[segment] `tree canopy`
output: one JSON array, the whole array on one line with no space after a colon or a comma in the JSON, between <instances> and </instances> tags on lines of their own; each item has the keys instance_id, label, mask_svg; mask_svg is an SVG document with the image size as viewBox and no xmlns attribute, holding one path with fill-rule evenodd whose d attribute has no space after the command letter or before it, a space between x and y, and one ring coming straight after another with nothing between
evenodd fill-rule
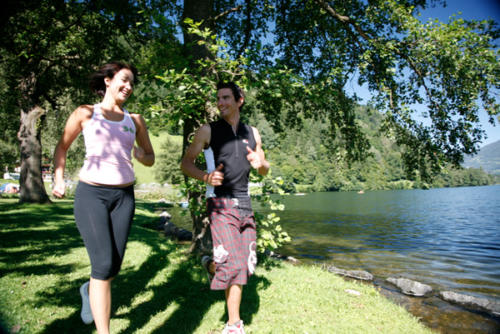
<instances>
[{"instance_id":1,"label":"tree canopy","mask_svg":"<svg viewBox=\"0 0 500 334\"><path fill-rule=\"evenodd\" d=\"M419 12L429 6L445 5L445 1L350 1L346 2L317 0L303 1L284 0L278 1L205 1L201 9L198 1L184 1L182 8L182 16L172 19L191 18L200 30L214 31L217 39L227 43L223 48L229 58L238 63L230 78L239 80L250 90L255 90L255 107L263 113L275 130L280 131L290 127L300 127L301 121L298 114L330 124L325 136L331 150L342 150L348 160L356 161L365 158L370 146L355 120L358 97L345 88L352 79L367 85L374 95L372 106L385 115L381 133L396 140L402 148L407 175L418 173L423 179L431 179L448 161L458 166L464 154L476 153L485 134L479 123L479 112L487 113L492 124L499 113L498 89L500 84L497 41L499 34L497 23L490 21L468 21L454 15L447 23L431 20L424 22L419 21ZM196 70L204 59L212 59L216 56L202 40L202 35L190 32L188 24L183 23L184 52L189 62L184 71L203 77L208 73ZM198 107L198 123L206 121L206 102L200 100ZM185 125L183 134L186 138L196 126ZM219 69L211 80L228 75ZM285 118L281 117L283 108L288 111ZM425 111L421 115L417 106L422 106Z\"/></svg>"},{"instance_id":2,"label":"tree canopy","mask_svg":"<svg viewBox=\"0 0 500 334\"><path fill-rule=\"evenodd\" d=\"M355 77L361 85L365 83L375 95L373 105L386 116L384 130L405 148L405 161L408 173L418 169L424 177L430 177L432 172L438 172L444 160L459 164L465 154L475 153L484 137L478 115L481 110L487 112L492 123L500 110L498 95L500 67L498 61L498 49L496 44L499 32L497 23L490 21L468 21L455 16L448 23L431 20L422 23L418 17L419 11L430 5L443 5L445 1L350 1L346 2L317 0L313 1L285 1L250 2L241 3L244 8L233 15L232 19L217 25L221 36L229 43L235 57L244 48L249 48L250 69L262 73L262 66L285 66L301 77L311 91L305 96L276 96L290 100L290 104L301 101L301 110L308 115L331 122L331 137L340 134L344 139L351 158L362 158L368 145L359 137L359 129L352 120L357 96L349 96L345 85ZM262 46L262 36L271 31L274 39ZM238 34L226 25L235 20L240 22ZM419 115L415 105L425 105L425 115ZM421 123L416 116L425 116L429 122ZM274 123L284 121L270 116L269 121ZM276 105L263 98L262 105ZM262 26L263 20L274 24Z\"/></svg>"},{"instance_id":3,"label":"tree canopy","mask_svg":"<svg viewBox=\"0 0 500 334\"><path fill-rule=\"evenodd\" d=\"M138 101L130 101L131 108L144 113L152 125L177 128L184 136L184 148L188 144L190 136L199 125L214 116L210 93L214 81L224 77L238 80L255 97L253 107L259 110L277 133L291 127L300 129L302 116L327 124L323 133L329 152L340 152L345 159L354 161L366 158L370 144L356 120L357 97L345 88L351 79L367 85L375 95L371 105L384 115L382 131L402 147L406 172L428 178L440 170L445 162L460 163L464 154L475 153L484 135L479 122L479 112L485 111L493 124L499 112L498 93L500 73L497 43L499 32L497 24L490 21L468 21L456 16L445 22L418 20L419 11L431 5L443 5L445 1L405 0L335 1L313 0L222 0L173 2L160 0L114 1L59 1L8 1L0 23L4 32L0 40L1 110L12 116L0 120L8 131L1 135L6 143L16 127L13 120L20 119L20 138L29 138L25 118L16 115L34 115L60 111L58 100L62 95L69 96L74 104L88 103L90 98L81 88L92 68L110 59L122 59L135 62L147 82L137 90ZM34 139L21 145L21 163L37 156L40 133L35 131ZM27 193L41 190L33 185L28 175L39 166L30 162L22 174L21 186ZM418 122L416 104L425 106L426 123ZM192 77L190 84L171 84L175 80L186 79ZM168 71L172 80L154 80L155 75L165 78ZM175 102L174 96L187 98Z\"/></svg>"},{"instance_id":4,"label":"tree canopy","mask_svg":"<svg viewBox=\"0 0 500 334\"><path fill-rule=\"evenodd\" d=\"M343 177L340 168L367 159L373 153L359 117L358 97L345 87L352 79L367 85L375 96L370 106L382 116L381 134L399 145L404 162L404 169L411 179L427 180L451 163L459 165L464 155L476 152L484 135L479 122L479 112L485 111L493 124L500 110L498 96L500 77L497 24L490 21L467 21L455 16L447 22L430 21L421 23L418 12L430 5L443 5L445 1L421 0L361 0L339 1L311 0L43 0L7 1L0 14L0 124L4 130L0 135L0 142L12 147L14 134L19 140L21 202L49 202L41 177L42 135L48 120L57 125L57 131L50 129L51 138L58 138L68 112L80 104L96 101L85 88L88 75L98 66L111 60L123 60L136 64L143 79L126 108L143 114L152 130L167 128L182 134L184 152L196 128L217 116L214 103L215 83L221 79L238 81L247 92L247 117L258 115L266 119L272 138L262 138L291 151L304 147L301 153L306 159L275 154L277 161L296 162L297 168L282 167L279 172L292 178L302 178L318 189L337 187L330 179ZM200 208L202 190L196 182L186 180L193 224L194 246L201 251L211 251L206 218ZM289 238L276 224L280 217L269 215L259 217L264 228L259 247L275 247ZM321 133L322 143L319 147L303 138L294 142L280 140L282 132L295 133L297 137L312 131ZM310 163L320 154L323 173L312 176L301 162ZM0 158L2 164L12 164L14 156L2 148ZM426 123L417 121L417 104L425 107ZM283 184L282 180L264 182L265 191ZM362 180L372 162L368 161L367 167L359 167L357 179ZM279 208L266 197L260 199Z\"/></svg>"}]
</instances>

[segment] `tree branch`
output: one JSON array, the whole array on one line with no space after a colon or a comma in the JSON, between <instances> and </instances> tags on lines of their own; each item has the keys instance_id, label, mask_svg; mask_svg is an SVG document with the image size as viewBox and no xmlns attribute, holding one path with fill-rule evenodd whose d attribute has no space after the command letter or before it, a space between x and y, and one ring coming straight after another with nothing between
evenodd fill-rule
<instances>
[{"instance_id":1,"label":"tree branch","mask_svg":"<svg viewBox=\"0 0 500 334\"><path fill-rule=\"evenodd\" d=\"M252 28L251 19L251 0L246 0L246 21L245 34L245 38L243 43L239 51L238 50L237 58L239 58L243 53L245 49L248 45L250 40Z\"/></svg>"},{"instance_id":2,"label":"tree branch","mask_svg":"<svg viewBox=\"0 0 500 334\"><path fill-rule=\"evenodd\" d=\"M213 18L213 21L216 21L233 12L235 12L241 10L242 6L243 5L238 5L238 6L227 10L219 14Z\"/></svg>"},{"instance_id":3,"label":"tree branch","mask_svg":"<svg viewBox=\"0 0 500 334\"><path fill-rule=\"evenodd\" d=\"M371 39L352 19L347 16L344 16L339 14L330 6L323 0L315 0L316 2L332 16L344 24L352 26L365 40L370 41Z\"/></svg>"},{"instance_id":4,"label":"tree branch","mask_svg":"<svg viewBox=\"0 0 500 334\"><path fill-rule=\"evenodd\" d=\"M315 0L318 5L319 5L333 17L348 27L351 26L356 30L363 39L370 43L374 44L373 39L358 25L350 17L338 14L330 5L323 0ZM411 57L402 52L398 48L394 48L394 52L399 56L407 61L409 66L416 74L418 78L420 83L426 92L428 98L430 102L435 108L440 109L440 106L432 99L432 95L428 87L425 82L425 75L420 71L415 63L411 58ZM390 103L392 108L394 109L393 103L392 88L390 88ZM355 38L356 42L361 46L357 38L353 34L351 29L347 29L348 33Z\"/></svg>"}]
</instances>

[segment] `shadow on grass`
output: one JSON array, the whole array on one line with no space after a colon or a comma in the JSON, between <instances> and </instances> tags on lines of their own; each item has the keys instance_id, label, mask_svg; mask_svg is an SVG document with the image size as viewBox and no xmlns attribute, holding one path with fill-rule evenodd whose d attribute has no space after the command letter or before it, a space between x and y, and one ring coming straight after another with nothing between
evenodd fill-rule
<instances>
[{"instance_id":1,"label":"shadow on grass","mask_svg":"<svg viewBox=\"0 0 500 334\"><path fill-rule=\"evenodd\" d=\"M156 324L154 329L149 333L175 333L184 334L193 333L200 324L212 305L218 302L224 302L224 291L209 291L208 283L200 278L200 269L197 261L191 258L179 266L167 279L167 283L147 289L153 294L151 299L133 308L130 313L118 316L129 319L129 326L120 333L135 332L146 326L153 316L165 311L170 314L161 316L166 319ZM247 287L244 304L242 308L242 315L249 324L253 315L259 310L259 299L256 287L264 280L268 283L266 279L257 277ZM118 304L127 304L131 300L126 296L119 296ZM134 279L134 273L122 275L124 280ZM143 293L142 289L137 293Z\"/></svg>"},{"instance_id":2,"label":"shadow on grass","mask_svg":"<svg viewBox=\"0 0 500 334\"><path fill-rule=\"evenodd\" d=\"M25 205L14 203L0 203L0 239L2 247L0 249L0 261L8 265L0 272L0 276L13 272L25 275L38 274L67 274L75 269L72 265L63 266L59 265L55 266L49 265L45 262L48 256L59 256L67 254L69 249L82 246L83 243L77 231L73 221L73 208L66 204L60 205L56 204L46 205ZM27 262L42 262L42 265L26 265Z\"/></svg>"},{"instance_id":3,"label":"shadow on grass","mask_svg":"<svg viewBox=\"0 0 500 334\"><path fill-rule=\"evenodd\" d=\"M163 319L158 321L151 333L193 333L200 325L205 315L215 303L224 301L224 291L210 291L204 272L198 260L193 257L183 256L186 260L179 264L172 263L168 256L172 253L179 253L179 245L166 241L161 247L157 238L151 238L150 232L134 227L128 240L143 243L150 251L138 269L123 269L113 284L113 303L112 318L127 319L127 326L120 333L129 333L139 331L150 322L152 317L164 312ZM41 206L9 204L0 203L0 239L2 246L0 250L0 260L6 263L0 277L10 273L26 276L53 274L61 277L54 286L34 296L33 307L54 306L64 308L71 307L77 310L64 318L54 319L40 319L46 323L42 333L87 333L95 328L94 325L84 325L80 318L80 308L81 302L78 288L85 280L77 281L64 280L64 277L76 269L74 265L49 264L46 258L65 255L73 249L82 247L83 243L74 224L71 202ZM263 277L253 276L244 290L241 314L246 324L251 324L253 316L258 312L260 301L258 291L267 288L271 283ZM161 270L166 272L166 283L155 285L151 283ZM139 226L152 218L137 214L133 225ZM221 314L221 321L227 320L227 314ZM22 245L30 245L26 250ZM171 266L172 270L163 270Z\"/></svg>"}]
</instances>

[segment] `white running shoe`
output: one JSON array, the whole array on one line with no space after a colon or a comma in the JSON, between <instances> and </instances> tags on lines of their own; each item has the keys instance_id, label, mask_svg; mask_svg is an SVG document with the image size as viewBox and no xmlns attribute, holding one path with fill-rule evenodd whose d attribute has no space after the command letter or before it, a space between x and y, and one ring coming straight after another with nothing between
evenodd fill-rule
<instances>
[{"instance_id":1,"label":"white running shoe","mask_svg":"<svg viewBox=\"0 0 500 334\"><path fill-rule=\"evenodd\" d=\"M82 300L81 318L84 323L87 324L91 324L93 321L93 317L91 311L88 291L89 283L87 280L80 288L80 292Z\"/></svg>"},{"instance_id":2,"label":"white running shoe","mask_svg":"<svg viewBox=\"0 0 500 334\"><path fill-rule=\"evenodd\" d=\"M245 334L245 332L243 322L244 321L240 320L239 321L232 325L229 325L227 322L222 332L222 334Z\"/></svg>"}]
</instances>

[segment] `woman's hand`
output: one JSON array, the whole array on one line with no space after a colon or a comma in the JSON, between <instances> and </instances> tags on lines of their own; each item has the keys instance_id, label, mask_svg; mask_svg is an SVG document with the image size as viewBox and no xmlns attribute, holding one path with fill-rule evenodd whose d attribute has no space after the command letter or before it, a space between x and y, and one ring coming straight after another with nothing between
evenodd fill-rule
<instances>
[{"instance_id":1,"label":"woman's hand","mask_svg":"<svg viewBox=\"0 0 500 334\"><path fill-rule=\"evenodd\" d=\"M145 155L145 150L139 146L135 146L135 144L133 150L133 155L136 160L141 161L144 159Z\"/></svg>"},{"instance_id":2,"label":"woman's hand","mask_svg":"<svg viewBox=\"0 0 500 334\"><path fill-rule=\"evenodd\" d=\"M63 198L65 194L65 182L63 181L58 181L57 183L56 181L52 190L52 194L57 198Z\"/></svg>"}]
</instances>

